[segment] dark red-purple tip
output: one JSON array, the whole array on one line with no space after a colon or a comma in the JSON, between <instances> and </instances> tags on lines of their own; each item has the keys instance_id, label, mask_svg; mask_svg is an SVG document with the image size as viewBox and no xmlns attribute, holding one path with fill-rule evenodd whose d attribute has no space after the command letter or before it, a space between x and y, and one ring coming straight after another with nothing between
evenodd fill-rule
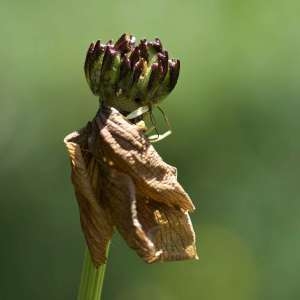
<instances>
[{"instance_id":1,"label":"dark red-purple tip","mask_svg":"<svg viewBox=\"0 0 300 300\"><path fill-rule=\"evenodd\" d=\"M94 54L98 54L98 52L100 52L101 47L100 40L97 40L94 47L94 52L93 50Z\"/></svg>"},{"instance_id":2,"label":"dark red-purple tip","mask_svg":"<svg viewBox=\"0 0 300 300\"><path fill-rule=\"evenodd\" d=\"M158 53L157 55L159 63L161 66L161 71L162 75L161 73L162 80L164 79L167 73L168 69L168 52L166 51L164 51L162 55L162 53Z\"/></svg>"},{"instance_id":3,"label":"dark red-purple tip","mask_svg":"<svg viewBox=\"0 0 300 300\"><path fill-rule=\"evenodd\" d=\"M170 91L173 90L176 85L179 76L180 68L180 60L176 59L173 59L169 61L170 73L170 83L169 88L170 86Z\"/></svg>"},{"instance_id":4,"label":"dark red-purple tip","mask_svg":"<svg viewBox=\"0 0 300 300\"><path fill-rule=\"evenodd\" d=\"M149 60L149 56L147 46L147 41L148 40L144 39L140 41L139 47L140 51L140 55L147 61Z\"/></svg>"},{"instance_id":5,"label":"dark red-purple tip","mask_svg":"<svg viewBox=\"0 0 300 300\"><path fill-rule=\"evenodd\" d=\"M163 48L162 44L159 38L155 38L155 40L153 44L154 48L159 52L162 52Z\"/></svg>"},{"instance_id":6,"label":"dark red-purple tip","mask_svg":"<svg viewBox=\"0 0 300 300\"><path fill-rule=\"evenodd\" d=\"M137 82L142 73L144 66L145 61L142 57L135 65L134 67L133 74L133 84Z\"/></svg>"},{"instance_id":7,"label":"dark red-purple tip","mask_svg":"<svg viewBox=\"0 0 300 300\"><path fill-rule=\"evenodd\" d=\"M131 67L132 71L135 65L139 60L140 56L140 51L138 47L136 47L133 51L130 56Z\"/></svg>"},{"instance_id":8,"label":"dark red-purple tip","mask_svg":"<svg viewBox=\"0 0 300 300\"><path fill-rule=\"evenodd\" d=\"M126 56L124 56L121 63L120 68L120 80L122 80L128 73L131 69L130 61L128 57Z\"/></svg>"},{"instance_id":9,"label":"dark red-purple tip","mask_svg":"<svg viewBox=\"0 0 300 300\"><path fill-rule=\"evenodd\" d=\"M131 43L132 36L130 36L127 34L123 34L115 44L114 47L117 50L121 52L121 54L123 54L127 53L132 50L132 41Z\"/></svg>"},{"instance_id":10,"label":"dark red-purple tip","mask_svg":"<svg viewBox=\"0 0 300 300\"><path fill-rule=\"evenodd\" d=\"M159 79L159 75L160 71L159 63L153 63L151 67L151 72L147 88L149 89L147 90L151 90L153 87L155 82Z\"/></svg>"}]
</instances>

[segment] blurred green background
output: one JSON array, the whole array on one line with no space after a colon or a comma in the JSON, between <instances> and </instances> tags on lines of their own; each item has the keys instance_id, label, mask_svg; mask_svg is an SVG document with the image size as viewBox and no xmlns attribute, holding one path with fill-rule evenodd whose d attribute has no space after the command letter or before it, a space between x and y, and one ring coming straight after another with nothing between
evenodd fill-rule
<instances>
[{"instance_id":1,"label":"blurred green background","mask_svg":"<svg viewBox=\"0 0 300 300\"><path fill-rule=\"evenodd\" d=\"M177 87L163 105L173 126L173 135L159 144L157 148L166 161L178 167L180 180L195 202L197 209L192 218L197 235L200 261L147 265L130 250L117 234L113 240L104 288L104 300L149 299L174 300L192 299L253 300L300 299L300 251L299 184L300 170L299 111L300 84L299 1L184 0L118 1L15 1L1 0L0 21L1 46L0 51L0 185L1 189L0 224L1 243L0 252L0 299L48 300L75 299L80 276L84 245L80 227L77 207L69 177L70 172L69 163L62 140L66 134L80 127L93 117L97 108L97 99L90 93L83 74L83 62L89 41L116 39L124 32L132 32L139 39L159 36L173 57L180 57L182 64L181 74Z\"/></svg>"}]
</instances>

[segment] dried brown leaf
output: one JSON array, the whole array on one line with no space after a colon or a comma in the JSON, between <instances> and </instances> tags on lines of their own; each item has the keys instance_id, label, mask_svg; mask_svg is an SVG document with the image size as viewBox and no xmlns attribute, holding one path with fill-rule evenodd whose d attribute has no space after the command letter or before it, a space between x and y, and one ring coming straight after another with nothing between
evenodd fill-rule
<instances>
[{"instance_id":1,"label":"dried brown leaf","mask_svg":"<svg viewBox=\"0 0 300 300\"><path fill-rule=\"evenodd\" d=\"M105 150L107 154L115 164L116 168L132 177L138 189L152 199L170 206L176 206L189 211L194 211L194 206L189 196L178 182L175 168L165 163L141 131L139 131L137 126L128 122L118 111L112 108L106 108L96 117L96 121L99 128L100 142ZM95 157L99 156L100 152L94 152Z\"/></svg>"},{"instance_id":2,"label":"dried brown leaf","mask_svg":"<svg viewBox=\"0 0 300 300\"><path fill-rule=\"evenodd\" d=\"M106 258L105 254L108 243L111 239L113 232L113 227L108 209L105 209L98 200L100 196L101 179L101 175L99 171L99 167L94 157L90 154L86 152L85 155L85 160L82 154L81 145L74 141L82 139L85 135L74 133L65 137L65 142L71 162L72 174L71 176L75 191L76 196L80 210L80 219L83 232L94 263L97 266L106 262Z\"/></svg>"},{"instance_id":3,"label":"dried brown leaf","mask_svg":"<svg viewBox=\"0 0 300 300\"><path fill-rule=\"evenodd\" d=\"M168 261L197 258L195 243L195 236L188 212L194 209L192 201L177 180L176 168L165 163L137 126L127 121L119 112L112 108L104 107L99 111L94 120L81 130L66 137L65 141L72 164L72 179L79 206L82 227L91 255L96 266L105 262L105 252L107 244L113 233L113 226L115 226L128 244L132 248L147 262L162 261Z\"/></svg>"},{"instance_id":4,"label":"dried brown leaf","mask_svg":"<svg viewBox=\"0 0 300 300\"><path fill-rule=\"evenodd\" d=\"M115 224L118 230L129 246L135 250L143 258L147 261L153 261L157 256L155 247L151 240L147 236L143 230L142 226L138 222L134 207L136 206L136 191L135 186L131 178L127 175L116 170L111 170L110 174L106 178L106 192L108 197L110 197L110 203L113 221Z\"/></svg>"},{"instance_id":5,"label":"dried brown leaf","mask_svg":"<svg viewBox=\"0 0 300 300\"><path fill-rule=\"evenodd\" d=\"M168 206L148 198L143 195L138 195L134 183L128 175L112 169L109 175L106 179L107 183L106 185L108 194L110 197L110 202L113 220L116 225L118 230L130 247L134 249L146 262L151 263L159 260L164 261L170 261L197 258L195 243L195 235L187 212L184 212L180 209Z\"/></svg>"},{"instance_id":6,"label":"dried brown leaf","mask_svg":"<svg viewBox=\"0 0 300 300\"><path fill-rule=\"evenodd\" d=\"M191 221L188 212L184 212L180 209L175 207L171 207L148 198L146 198L142 195L137 195L137 219L141 225L145 233L155 246L158 254L157 260L164 261L169 261L191 259L198 259L195 243L195 235Z\"/></svg>"}]
</instances>

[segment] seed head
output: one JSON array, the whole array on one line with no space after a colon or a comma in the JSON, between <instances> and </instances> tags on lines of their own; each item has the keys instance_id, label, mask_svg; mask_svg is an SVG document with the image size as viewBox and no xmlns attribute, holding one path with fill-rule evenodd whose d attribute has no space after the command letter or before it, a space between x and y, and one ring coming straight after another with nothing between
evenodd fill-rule
<instances>
[{"instance_id":1,"label":"seed head","mask_svg":"<svg viewBox=\"0 0 300 300\"><path fill-rule=\"evenodd\" d=\"M180 68L180 63L178 59L170 59L167 51L163 49L161 41L157 38L153 41L149 41L142 39L139 44L136 44L135 37L129 34L124 34L114 43L110 40L105 44L101 44L99 40L95 43L91 43L88 49L84 66L85 74L88 83L93 93L98 96L107 105L114 107L120 111L129 113L141 106L158 104L175 88L179 74Z\"/></svg>"}]
</instances>

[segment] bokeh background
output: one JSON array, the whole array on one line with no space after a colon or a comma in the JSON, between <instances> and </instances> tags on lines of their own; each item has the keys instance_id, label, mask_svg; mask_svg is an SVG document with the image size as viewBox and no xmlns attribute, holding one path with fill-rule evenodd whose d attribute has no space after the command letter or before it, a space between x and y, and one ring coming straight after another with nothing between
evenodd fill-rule
<instances>
[{"instance_id":1,"label":"bokeh background","mask_svg":"<svg viewBox=\"0 0 300 300\"><path fill-rule=\"evenodd\" d=\"M196 204L197 209L192 218L197 235L200 261L146 265L129 249L117 234L113 240L104 288L104 300L134 299L187 300L193 299L252 300L300 299L299 277L300 273L300 204L299 193L300 163L299 118L300 76L299 1L181 0L52 1L42 0L15 1L1 0L0 19L1 46L0 51L0 209L0 300L75 299L79 282L84 246L79 222L78 211L69 177L69 163L62 140L66 134L80 127L96 113L97 100L88 89L83 73L83 62L87 46L94 39L116 39L124 32L132 32L139 39L159 36L173 57L181 58L182 65L181 75L177 87L163 105L173 126L173 135L159 144L157 148L166 161L178 167L180 180Z\"/></svg>"}]
</instances>

